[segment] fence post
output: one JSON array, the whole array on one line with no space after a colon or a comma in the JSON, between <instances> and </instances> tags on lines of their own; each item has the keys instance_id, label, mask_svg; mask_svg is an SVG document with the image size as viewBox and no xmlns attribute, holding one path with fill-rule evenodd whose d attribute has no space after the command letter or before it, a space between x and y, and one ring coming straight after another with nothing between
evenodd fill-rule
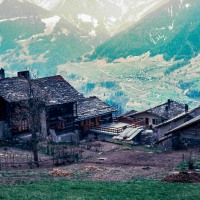
<instances>
[{"instance_id":1,"label":"fence post","mask_svg":"<svg viewBox=\"0 0 200 200\"><path fill-rule=\"evenodd\" d=\"M15 161L15 155L13 153L12 158L12 163L13 167L15 164L14 165Z\"/></svg>"},{"instance_id":2,"label":"fence post","mask_svg":"<svg viewBox=\"0 0 200 200\"><path fill-rule=\"evenodd\" d=\"M5 166L6 170L7 170L9 166L8 163L8 156L9 155L5 156Z\"/></svg>"}]
</instances>

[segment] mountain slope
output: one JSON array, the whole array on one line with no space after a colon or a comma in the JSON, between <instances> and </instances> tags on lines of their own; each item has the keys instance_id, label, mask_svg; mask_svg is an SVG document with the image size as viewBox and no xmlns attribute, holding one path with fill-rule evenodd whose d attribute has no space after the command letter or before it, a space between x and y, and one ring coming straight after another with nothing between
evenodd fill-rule
<instances>
[{"instance_id":1,"label":"mountain slope","mask_svg":"<svg viewBox=\"0 0 200 200\"><path fill-rule=\"evenodd\" d=\"M55 73L55 68L57 65L65 63L78 57L91 50L91 46L85 40L81 38L81 33L78 29L56 15L33 4L28 2L16 0L5 0L0 5L0 55L1 67L6 67L10 69L10 71L27 68L37 69L43 76L48 74L43 74L46 70L46 73Z\"/></svg>"},{"instance_id":2,"label":"mountain slope","mask_svg":"<svg viewBox=\"0 0 200 200\"><path fill-rule=\"evenodd\" d=\"M71 1L59 0L26 0L36 4L48 10L51 10L55 15L59 15L62 19L63 18L71 24L76 27L83 33L82 37L92 44L94 46L101 44L115 34L120 32L133 24L140 19L150 10L158 4L167 0L102 0L75 0Z\"/></svg>"},{"instance_id":3,"label":"mountain slope","mask_svg":"<svg viewBox=\"0 0 200 200\"><path fill-rule=\"evenodd\" d=\"M137 56L145 53L150 51L152 57L159 54L163 54L165 59L169 60L173 58L178 59L183 59L188 60L198 55L200 51L200 39L199 35L200 29L200 14L199 16L200 2L197 0L170 0L170 1L140 21L135 25L131 28L124 32L112 38L103 44L96 48L95 53L89 58L93 59L100 58L98 59L107 58L110 62L121 57L125 58L129 56Z\"/></svg>"}]
</instances>

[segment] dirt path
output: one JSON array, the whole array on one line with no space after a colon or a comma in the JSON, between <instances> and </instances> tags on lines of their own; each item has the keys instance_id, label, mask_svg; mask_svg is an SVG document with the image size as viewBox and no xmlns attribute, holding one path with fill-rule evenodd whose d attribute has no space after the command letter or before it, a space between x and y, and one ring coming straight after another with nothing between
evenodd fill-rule
<instances>
[{"instance_id":1,"label":"dirt path","mask_svg":"<svg viewBox=\"0 0 200 200\"><path fill-rule=\"evenodd\" d=\"M142 147L133 147L132 149L126 150L123 146L114 144L107 143L103 143L103 152L96 152L93 150L87 150L84 153L86 157L89 155L89 158L85 159L79 163L69 165L61 167L47 168L23 171L5 172L0 171L0 179L2 183L10 184L9 183L10 180L14 180L14 183L23 182L35 181L40 180L52 180L60 178L65 178L70 180L89 181L131 181L138 178L150 178L158 180L161 180L168 175L182 162L183 158L183 154L186 161L189 157L190 153L189 151L176 151L169 153L164 153L156 151L148 151ZM71 175L66 177L58 176L53 176L50 172L54 169L63 170L64 174L69 174ZM192 155L196 157L199 156L199 152L195 151Z\"/></svg>"}]
</instances>

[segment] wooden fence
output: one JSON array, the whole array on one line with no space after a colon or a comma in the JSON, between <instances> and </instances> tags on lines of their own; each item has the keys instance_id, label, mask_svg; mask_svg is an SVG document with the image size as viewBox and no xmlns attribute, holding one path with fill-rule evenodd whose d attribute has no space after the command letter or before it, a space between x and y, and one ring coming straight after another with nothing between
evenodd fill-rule
<instances>
[{"instance_id":1,"label":"wooden fence","mask_svg":"<svg viewBox=\"0 0 200 200\"><path fill-rule=\"evenodd\" d=\"M56 145L40 144L38 145L39 153L39 166L42 167L48 167L64 165L72 163L77 162L82 158L82 153L80 149L80 148L74 146L62 145ZM27 152L23 154L12 153L8 153L0 154L0 170L8 170L27 169L31 169L36 167L33 157L32 152Z\"/></svg>"}]
</instances>

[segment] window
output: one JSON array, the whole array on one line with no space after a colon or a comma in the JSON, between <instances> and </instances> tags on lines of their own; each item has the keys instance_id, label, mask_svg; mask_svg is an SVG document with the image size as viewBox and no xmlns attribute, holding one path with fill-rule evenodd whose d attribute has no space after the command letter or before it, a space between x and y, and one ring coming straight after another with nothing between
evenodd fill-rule
<instances>
[{"instance_id":1,"label":"window","mask_svg":"<svg viewBox=\"0 0 200 200\"><path fill-rule=\"evenodd\" d=\"M96 121L96 118L92 118L91 121L93 123L97 122Z\"/></svg>"},{"instance_id":2,"label":"window","mask_svg":"<svg viewBox=\"0 0 200 200\"><path fill-rule=\"evenodd\" d=\"M61 130L65 129L69 127L69 123L67 122L63 122L65 121L61 122L60 122L56 124L56 126L57 130Z\"/></svg>"},{"instance_id":3,"label":"window","mask_svg":"<svg viewBox=\"0 0 200 200\"><path fill-rule=\"evenodd\" d=\"M25 131L29 130L29 124L27 119L23 119L21 122L20 132L21 131Z\"/></svg>"},{"instance_id":4,"label":"window","mask_svg":"<svg viewBox=\"0 0 200 200\"><path fill-rule=\"evenodd\" d=\"M77 116L77 103L73 104L73 110L74 116Z\"/></svg>"},{"instance_id":5,"label":"window","mask_svg":"<svg viewBox=\"0 0 200 200\"><path fill-rule=\"evenodd\" d=\"M65 122L61 122L61 128L63 129L67 128L67 123Z\"/></svg>"},{"instance_id":6,"label":"window","mask_svg":"<svg viewBox=\"0 0 200 200\"><path fill-rule=\"evenodd\" d=\"M161 123L161 120L159 119L152 119L152 123L155 125L157 125Z\"/></svg>"}]
</instances>

